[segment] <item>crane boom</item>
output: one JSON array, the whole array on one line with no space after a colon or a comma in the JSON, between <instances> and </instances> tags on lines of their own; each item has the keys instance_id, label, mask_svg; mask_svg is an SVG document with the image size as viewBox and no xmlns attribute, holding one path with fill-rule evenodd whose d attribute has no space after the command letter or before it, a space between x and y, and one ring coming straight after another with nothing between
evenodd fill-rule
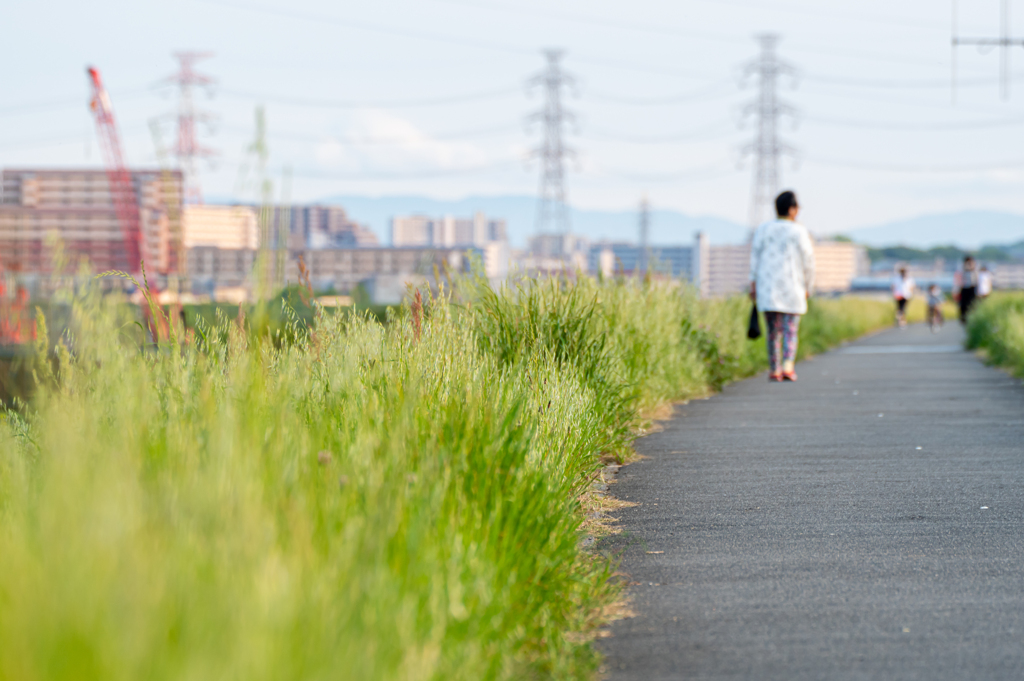
<instances>
[{"instance_id":1,"label":"crane boom","mask_svg":"<svg viewBox=\"0 0 1024 681\"><path fill-rule=\"evenodd\" d=\"M127 259L127 272L137 272L143 259L142 239L138 199L132 184L132 177L125 163L113 110L109 96L102 82L99 71L93 66L87 69L93 92L90 107L95 117L100 144L105 160L110 192L117 217L123 234Z\"/></svg>"}]
</instances>

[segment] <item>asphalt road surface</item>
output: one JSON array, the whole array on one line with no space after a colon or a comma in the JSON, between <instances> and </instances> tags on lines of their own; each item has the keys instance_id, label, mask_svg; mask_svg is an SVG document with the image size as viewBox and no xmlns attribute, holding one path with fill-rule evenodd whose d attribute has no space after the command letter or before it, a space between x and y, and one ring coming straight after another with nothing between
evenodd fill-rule
<instances>
[{"instance_id":1,"label":"asphalt road surface","mask_svg":"<svg viewBox=\"0 0 1024 681\"><path fill-rule=\"evenodd\" d=\"M1024 385L960 349L963 334L953 323L935 335L922 325L878 334L798 365L798 383L769 384L765 374L728 386L721 394L680 407L662 430L636 443L643 460L622 468L611 492L638 505L617 513L624 533L603 542L603 547L621 554L636 617L616 622L600 645L606 654L606 679L749 679L753 680L894 679L948 680L1024 679Z\"/></svg>"}]
</instances>

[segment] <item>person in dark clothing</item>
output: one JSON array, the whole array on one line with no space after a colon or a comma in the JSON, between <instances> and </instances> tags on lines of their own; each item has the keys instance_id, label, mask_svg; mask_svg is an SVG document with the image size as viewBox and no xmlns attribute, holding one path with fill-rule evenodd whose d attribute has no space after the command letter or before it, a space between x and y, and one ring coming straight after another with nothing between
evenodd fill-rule
<instances>
[{"instance_id":1,"label":"person in dark clothing","mask_svg":"<svg viewBox=\"0 0 1024 681\"><path fill-rule=\"evenodd\" d=\"M978 274L974 258L968 254L964 259L962 268L954 274L954 298L959 302L960 318L961 323L966 325L967 317L971 307L976 299L978 282Z\"/></svg>"}]
</instances>

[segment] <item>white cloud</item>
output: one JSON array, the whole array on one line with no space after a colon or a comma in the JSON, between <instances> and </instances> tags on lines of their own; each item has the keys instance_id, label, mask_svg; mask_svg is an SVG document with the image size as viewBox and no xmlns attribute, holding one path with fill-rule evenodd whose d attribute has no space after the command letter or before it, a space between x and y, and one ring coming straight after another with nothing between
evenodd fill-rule
<instances>
[{"instance_id":1,"label":"white cloud","mask_svg":"<svg viewBox=\"0 0 1024 681\"><path fill-rule=\"evenodd\" d=\"M344 134L326 138L316 146L316 161L324 170L377 173L408 173L451 170L487 165L501 159L494 159L482 149L469 142L434 138L408 120L386 110L376 109L364 109L356 112L346 126Z\"/></svg>"}]
</instances>

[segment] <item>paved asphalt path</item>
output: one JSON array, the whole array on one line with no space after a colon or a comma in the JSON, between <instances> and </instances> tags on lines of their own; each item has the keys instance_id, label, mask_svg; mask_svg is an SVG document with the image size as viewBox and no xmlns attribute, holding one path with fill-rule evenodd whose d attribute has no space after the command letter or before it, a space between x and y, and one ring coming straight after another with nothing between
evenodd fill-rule
<instances>
[{"instance_id":1,"label":"paved asphalt path","mask_svg":"<svg viewBox=\"0 0 1024 681\"><path fill-rule=\"evenodd\" d=\"M611 492L638 505L618 512L624 533L603 542L604 548L621 553L636 617L616 622L600 645L606 654L606 678L652 681L664 679L872 679L956 680L1024 679L1024 385L959 349L963 334L954 323L935 335L922 326L883 332L798 365L797 384L768 384L765 374L728 386L721 394L681 406L663 430L636 443L643 460L622 468Z\"/></svg>"}]
</instances>

